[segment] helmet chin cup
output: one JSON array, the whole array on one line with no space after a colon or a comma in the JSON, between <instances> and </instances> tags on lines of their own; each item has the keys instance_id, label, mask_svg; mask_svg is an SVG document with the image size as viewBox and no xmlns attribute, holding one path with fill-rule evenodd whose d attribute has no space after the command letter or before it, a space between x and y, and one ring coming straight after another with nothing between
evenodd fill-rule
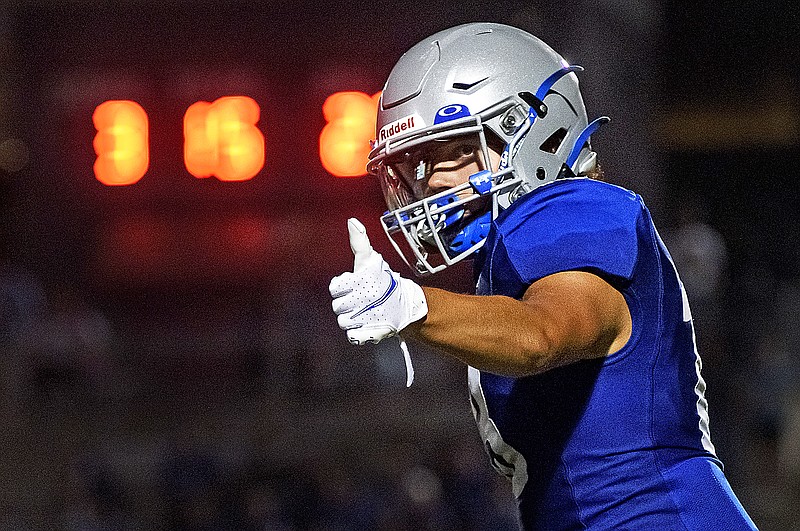
<instances>
[{"instance_id":1,"label":"helmet chin cup","mask_svg":"<svg viewBox=\"0 0 800 531\"><path fill-rule=\"evenodd\" d=\"M444 246L446 252L457 255L482 242L487 237L492 218L491 210L487 207L485 211L469 218L465 216L467 210L462 206L447 209L447 206L455 203L458 199L457 195L452 193L437 198L431 202L431 217L435 222L432 227L426 217L417 222L416 235L419 241L434 249L438 248L437 236ZM491 188L491 171L481 171L470 177L470 184L482 195ZM419 207L415 212L421 215L423 208ZM478 182L477 187L473 181Z\"/></svg>"},{"instance_id":2,"label":"helmet chin cup","mask_svg":"<svg viewBox=\"0 0 800 531\"><path fill-rule=\"evenodd\" d=\"M464 226L455 236L448 246L454 253L460 253L469 248L484 241L488 235L492 220L491 211L488 210L474 219Z\"/></svg>"},{"instance_id":3,"label":"helmet chin cup","mask_svg":"<svg viewBox=\"0 0 800 531\"><path fill-rule=\"evenodd\" d=\"M418 222L416 232L419 240L434 247L436 243L434 232L441 233L452 227L461 220L464 216L465 211L463 207L452 209L446 209L447 205L455 203L458 199L455 194L447 194L434 200L430 203L431 217L435 223L432 225L428 222L427 218L423 218ZM422 214L423 210L421 206L419 209L415 210L415 214Z\"/></svg>"}]
</instances>

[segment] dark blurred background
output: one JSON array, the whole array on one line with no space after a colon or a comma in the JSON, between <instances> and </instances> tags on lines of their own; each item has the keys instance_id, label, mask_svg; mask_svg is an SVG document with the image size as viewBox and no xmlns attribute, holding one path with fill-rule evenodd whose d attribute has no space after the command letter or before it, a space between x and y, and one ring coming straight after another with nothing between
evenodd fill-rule
<instances>
[{"instance_id":1,"label":"dark blurred background","mask_svg":"<svg viewBox=\"0 0 800 531\"><path fill-rule=\"evenodd\" d=\"M395 341L357 350L337 328L327 293L328 279L351 266L344 220L353 215L365 221L376 248L400 268L376 221L383 209L378 184L370 178L334 178L323 169L318 154L323 102L333 92L351 90L376 93L399 55L422 38L454 24L482 20L510 23L538 35L586 71L580 76L590 118L606 113L614 120L593 138L608 179L642 193L680 269L692 303L710 404L712 437L735 491L762 530L800 529L800 246L798 164L800 160L800 62L797 55L800 4L786 0L755 2L579 0L568 4L550 1L317 2L146 0L3 0L0 11L0 529L128 530L307 529L515 529L510 489L488 469L468 406L465 367L412 344L418 380L406 391L401 357ZM188 105L233 94L247 95L259 103L266 146L266 167L251 181L233 183L193 178L182 165L182 119ZM136 186L107 187L93 178L93 111L103 100L135 99L150 117L151 168ZM469 267L459 267L432 280L438 285L469 292Z\"/></svg>"}]
</instances>

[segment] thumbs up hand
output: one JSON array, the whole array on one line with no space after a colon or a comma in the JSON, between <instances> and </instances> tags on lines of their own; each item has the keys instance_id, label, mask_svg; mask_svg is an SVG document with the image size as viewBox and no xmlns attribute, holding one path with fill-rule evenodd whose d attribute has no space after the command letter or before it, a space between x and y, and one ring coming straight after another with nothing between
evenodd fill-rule
<instances>
[{"instance_id":1,"label":"thumbs up hand","mask_svg":"<svg viewBox=\"0 0 800 531\"><path fill-rule=\"evenodd\" d=\"M350 246L354 256L353 273L347 272L332 279L329 290L333 300L332 304L340 328L346 331L348 339L351 343L360 345L370 342L376 343L388 337L395 336L408 325L421 319L427 315L427 304L422 287L392 271L381 255L372 248L364 226L356 218L351 218L348 222Z\"/></svg>"},{"instance_id":2,"label":"thumbs up hand","mask_svg":"<svg viewBox=\"0 0 800 531\"><path fill-rule=\"evenodd\" d=\"M350 218L348 221L348 231L351 250L354 256L354 272L364 269L368 266L368 262L371 258L374 260L376 256L382 259L379 254L374 251L367 235L366 230L362 223L357 218Z\"/></svg>"}]
</instances>

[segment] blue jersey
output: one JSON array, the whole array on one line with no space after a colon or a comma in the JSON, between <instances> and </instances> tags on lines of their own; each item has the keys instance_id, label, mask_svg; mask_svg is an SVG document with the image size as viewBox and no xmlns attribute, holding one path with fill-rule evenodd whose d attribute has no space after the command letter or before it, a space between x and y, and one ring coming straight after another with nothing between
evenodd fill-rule
<instances>
[{"instance_id":1,"label":"blue jersey","mask_svg":"<svg viewBox=\"0 0 800 531\"><path fill-rule=\"evenodd\" d=\"M734 530L755 528L725 479L709 436L707 407L689 306L681 281L640 197L624 188L584 178L560 180L532 191L499 215L475 264L479 295L503 295L520 299L532 282L551 274L568 270L589 271L603 278L623 294L632 318L632 337L622 349L604 358L585 360L533 376L514 379L468 369L474 417L494 467L511 480L523 527L528 530L595 529L645 529L650 530L717 529Z\"/></svg>"}]
</instances>

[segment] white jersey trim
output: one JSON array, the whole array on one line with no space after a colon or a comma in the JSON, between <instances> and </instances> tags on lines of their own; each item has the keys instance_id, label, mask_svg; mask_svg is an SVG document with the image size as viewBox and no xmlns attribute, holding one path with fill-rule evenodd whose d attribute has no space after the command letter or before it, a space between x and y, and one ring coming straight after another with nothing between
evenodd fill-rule
<instances>
[{"instance_id":1,"label":"white jersey trim","mask_svg":"<svg viewBox=\"0 0 800 531\"><path fill-rule=\"evenodd\" d=\"M468 370L468 381L470 392L472 409L480 436L483 442L485 450L489 456L491 465L498 473L511 481L513 494L516 498L520 497L528 480L527 463L523 455L504 441L495 423L489 416L488 409L480 381L480 371L470 366Z\"/></svg>"},{"instance_id":2,"label":"white jersey trim","mask_svg":"<svg viewBox=\"0 0 800 531\"><path fill-rule=\"evenodd\" d=\"M702 361L698 351L695 331L687 293L676 267L668 251L666 254L672 267L679 285L681 293L683 309L682 321L690 325L692 338L692 342L695 358L695 368L697 380L694 390L697 397L696 408L699 419L699 427L701 434L701 443L704 449L714 455L716 455L715 448L711 440L709 423L708 404L705 396L706 384L701 374L702 366ZM660 236L656 234L660 241Z\"/></svg>"}]
</instances>

